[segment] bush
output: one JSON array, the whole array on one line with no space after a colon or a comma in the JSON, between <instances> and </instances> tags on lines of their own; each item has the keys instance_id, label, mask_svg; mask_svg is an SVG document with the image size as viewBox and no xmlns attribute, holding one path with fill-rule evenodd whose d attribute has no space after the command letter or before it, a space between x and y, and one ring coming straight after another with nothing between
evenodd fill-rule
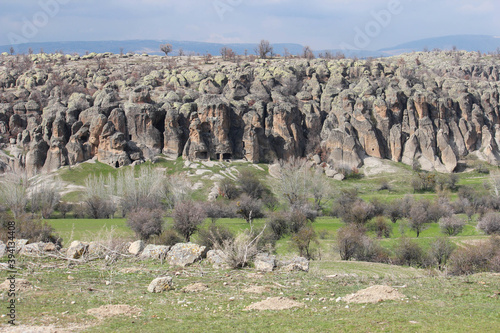
<instances>
[{"instance_id":1,"label":"bush","mask_svg":"<svg viewBox=\"0 0 500 333\"><path fill-rule=\"evenodd\" d=\"M498 263L500 256L500 238L494 236L485 242L481 242L480 244L457 249L452 254L449 261L450 262L449 273L453 275L466 275L490 271L499 271L499 267Z\"/></svg>"},{"instance_id":2,"label":"bush","mask_svg":"<svg viewBox=\"0 0 500 333\"><path fill-rule=\"evenodd\" d=\"M222 201L211 202L206 204L204 208L206 213L207 217L211 219L212 223L214 223L220 218L232 218L236 217L236 213L234 207Z\"/></svg>"},{"instance_id":3,"label":"bush","mask_svg":"<svg viewBox=\"0 0 500 333\"><path fill-rule=\"evenodd\" d=\"M396 223L399 219L403 217L402 201L400 200L395 200L390 203L386 204L384 208L384 215L385 215L390 219L392 223Z\"/></svg>"},{"instance_id":4,"label":"bush","mask_svg":"<svg viewBox=\"0 0 500 333\"><path fill-rule=\"evenodd\" d=\"M68 213L73 209L73 205L70 203L63 201L61 201L57 206L57 210L60 212L62 217L65 218L66 218L67 213Z\"/></svg>"},{"instance_id":5,"label":"bush","mask_svg":"<svg viewBox=\"0 0 500 333\"><path fill-rule=\"evenodd\" d=\"M415 176L413 177L411 181L411 185L415 193L416 192L423 192L432 191L435 189L436 181L436 175L427 173L420 172Z\"/></svg>"},{"instance_id":6,"label":"bush","mask_svg":"<svg viewBox=\"0 0 500 333\"><path fill-rule=\"evenodd\" d=\"M364 231L361 227L354 225L348 225L339 229L337 235L337 245L341 259L342 260L349 260L354 257L356 252L362 245L362 240L365 235Z\"/></svg>"},{"instance_id":7,"label":"bush","mask_svg":"<svg viewBox=\"0 0 500 333\"><path fill-rule=\"evenodd\" d=\"M449 236L455 236L462 232L462 231L465 226L465 221L461 219L454 215L453 216L449 216L441 218L439 222L439 227L440 225L441 232Z\"/></svg>"},{"instance_id":8,"label":"bush","mask_svg":"<svg viewBox=\"0 0 500 333\"><path fill-rule=\"evenodd\" d=\"M366 235L364 230L361 226L352 224L354 225L348 225L340 229L337 234L337 246L342 260L346 260L355 259L359 261L384 262L389 262L388 252L381 247L378 243Z\"/></svg>"},{"instance_id":9,"label":"bush","mask_svg":"<svg viewBox=\"0 0 500 333\"><path fill-rule=\"evenodd\" d=\"M430 203L426 200L421 200L413 203L409 212L409 225L412 230L416 232L418 238L423 230L427 228L427 224L431 222L431 217L429 213L431 212L430 208Z\"/></svg>"},{"instance_id":10,"label":"bush","mask_svg":"<svg viewBox=\"0 0 500 333\"><path fill-rule=\"evenodd\" d=\"M368 226L369 230L375 232L378 238L383 238L381 237L389 238L392 232L392 226L387 222L385 218L381 216L377 216Z\"/></svg>"},{"instance_id":11,"label":"bush","mask_svg":"<svg viewBox=\"0 0 500 333\"><path fill-rule=\"evenodd\" d=\"M38 242L51 242L60 247L62 242L62 238L55 234L53 228L46 222L42 222L41 220L33 218L30 214L24 214L15 219L3 211L0 216L0 240L7 244L8 240L9 226L15 225L15 234L17 239L28 239L29 243Z\"/></svg>"},{"instance_id":12,"label":"bush","mask_svg":"<svg viewBox=\"0 0 500 333\"><path fill-rule=\"evenodd\" d=\"M395 250L396 259L397 263L401 265L416 266L422 266L424 259L424 252L420 246L415 242L408 238L402 237L399 242L398 246Z\"/></svg>"},{"instance_id":13,"label":"bush","mask_svg":"<svg viewBox=\"0 0 500 333\"><path fill-rule=\"evenodd\" d=\"M266 224L268 229L273 233L274 239L278 240L285 236L289 232L288 225L288 214L287 214L283 212L274 212L269 218Z\"/></svg>"},{"instance_id":14,"label":"bush","mask_svg":"<svg viewBox=\"0 0 500 333\"><path fill-rule=\"evenodd\" d=\"M435 240L431 242L429 252L429 256L434 263L437 265L440 270L446 264L452 253L456 249L456 245L447 238L441 237L435 239Z\"/></svg>"},{"instance_id":15,"label":"bush","mask_svg":"<svg viewBox=\"0 0 500 333\"><path fill-rule=\"evenodd\" d=\"M241 217L245 219L247 223L251 223L254 218L260 218L264 217L264 213L262 209L262 204L261 200L255 199L246 194L242 194L239 198L236 204L236 211Z\"/></svg>"},{"instance_id":16,"label":"bush","mask_svg":"<svg viewBox=\"0 0 500 333\"><path fill-rule=\"evenodd\" d=\"M178 202L175 206L172 214L174 223L174 228L178 233L184 237L187 242L189 242L191 236L195 233L206 217L205 211L201 203L189 201L184 201Z\"/></svg>"},{"instance_id":17,"label":"bush","mask_svg":"<svg viewBox=\"0 0 500 333\"><path fill-rule=\"evenodd\" d=\"M254 172L247 170L243 170L239 175L236 181L240 188L242 192L255 199L262 199L265 189L264 185L262 183L257 177Z\"/></svg>"},{"instance_id":18,"label":"bush","mask_svg":"<svg viewBox=\"0 0 500 333\"><path fill-rule=\"evenodd\" d=\"M291 239L294 247L298 249L300 256L305 257L308 259L312 259L310 248L311 243L318 244L317 235L312 226L306 225L293 235Z\"/></svg>"},{"instance_id":19,"label":"bush","mask_svg":"<svg viewBox=\"0 0 500 333\"><path fill-rule=\"evenodd\" d=\"M227 178L223 178L219 183L219 194L220 196L230 200L237 198L240 194L240 190L238 189L233 181Z\"/></svg>"},{"instance_id":20,"label":"bush","mask_svg":"<svg viewBox=\"0 0 500 333\"><path fill-rule=\"evenodd\" d=\"M114 214L116 211L116 206L112 200L108 199L104 199L98 196L87 197L84 203L85 203L85 209L86 215L93 219L113 218Z\"/></svg>"},{"instance_id":21,"label":"bush","mask_svg":"<svg viewBox=\"0 0 500 333\"><path fill-rule=\"evenodd\" d=\"M207 228L198 230L198 236L197 243L202 246L204 246L208 249L211 249L215 247L224 243L224 241L230 240L234 240L234 234L227 228L223 226L219 226L212 222Z\"/></svg>"},{"instance_id":22,"label":"bush","mask_svg":"<svg viewBox=\"0 0 500 333\"><path fill-rule=\"evenodd\" d=\"M162 231L163 223L163 212L157 209L153 210L146 208L140 208L132 211L128 214L127 225L135 232L136 236L143 240L148 240L151 236L156 235L160 235Z\"/></svg>"},{"instance_id":23,"label":"bush","mask_svg":"<svg viewBox=\"0 0 500 333\"><path fill-rule=\"evenodd\" d=\"M494 212L488 212L481 218L477 226L477 228L489 235L494 234L500 234L500 213Z\"/></svg>"},{"instance_id":24,"label":"bush","mask_svg":"<svg viewBox=\"0 0 500 333\"><path fill-rule=\"evenodd\" d=\"M456 191L457 189L457 185L459 178L457 174L440 174L436 177L435 182L436 186L436 190L441 191L447 190L452 191Z\"/></svg>"},{"instance_id":25,"label":"bush","mask_svg":"<svg viewBox=\"0 0 500 333\"><path fill-rule=\"evenodd\" d=\"M162 234L156 235L150 238L149 243L160 245L174 246L175 245L179 243L182 243L183 241L182 237L173 229L170 228L165 230L161 233Z\"/></svg>"},{"instance_id":26,"label":"bush","mask_svg":"<svg viewBox=\"0 0 500 333\"><path fill-rule=\"evenodd\" d=\"M232 268L242 268L247 266L255 257L259 253L258 246L258 241L262 233L256 236L252 235L249 231L244 231L238 235L233 239L228 239L224 241L222 245L218 246L218 249L222 250L223 256L224 261Z\"/></svg>"}]
</instances>

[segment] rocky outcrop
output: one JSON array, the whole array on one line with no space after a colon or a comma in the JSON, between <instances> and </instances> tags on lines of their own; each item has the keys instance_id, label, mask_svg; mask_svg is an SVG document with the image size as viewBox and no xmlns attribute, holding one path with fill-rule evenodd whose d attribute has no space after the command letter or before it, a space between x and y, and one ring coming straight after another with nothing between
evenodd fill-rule
<instances>
[{"instance_id":1,"label":"rocky outcrop","mask_svg":"<svg viewBox=\"0 0 500 333\"><path fill-rule=\"evenodd\" d=\"M127 73L123 80L111 76L124 70L111 61L106 69L97 69L89 63L93 57L86 57L68 66L54 64L49 72L46 68L28 68L24 71L6 70L0 73L0 85L3 90L0 102L0 142L17 145L21 155L16 160L32 174L82 162L93 158L117 168L162 154L170 158L225 160L232 159L246 159L253 162L271 162L275 160L316 155L335 168L359 168L367 156L390 159L412 165L418 163L422 169L454 172L462 159L471 153L497 166L500 160L500 109L499 60L465 52L453 54L444 53L415 53L382 60L275 59L238 64L224 62L206 69L187 67L166 69L165 64L154 57L141 58L145 65L139 78L136 71ZM15 57L4 56L4 61L11 67L15 66Z\"/></svg>"}]
</instances>

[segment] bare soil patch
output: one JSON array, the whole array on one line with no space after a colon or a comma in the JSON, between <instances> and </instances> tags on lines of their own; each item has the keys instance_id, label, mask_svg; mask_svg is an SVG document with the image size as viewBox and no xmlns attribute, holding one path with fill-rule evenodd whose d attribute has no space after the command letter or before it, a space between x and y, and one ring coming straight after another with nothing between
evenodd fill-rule
<instances>
[{"instance_id":1,"label":"bare soil patch","mask_svg":"<svg viewBox=\"0 0 500 333\"><path fill-rule=\"evenodd\" d=\"M266 292L270 292L272 290L271 287L267 286L252 286L242 290L244 292L249 293L262 294Z\"/></svg>"},{"instance_id":2,"label":"bare soil patch","mask_svg":"<svg viewBox=\"0 0 500 333\"><path fill-rule=\"evenodd\" d=\"M87 313L96 317L100 319L105 319L111 317L118 316L122 315L132 317L130 316L135 316L140 315L142 310L136 307L132 307L128 305L121 304L117 305L105 305L98 308L94 308L87 310Z\"/></svg>"},{"instance_id":3,"label":"bare soil patch","mask_svg":"<svg viewBox=\"0 0 500 333\"><path fill-rule=\"evenodd\" d=\"M209 289L208 285L201 283L194 283L183 288L182 291L186 293L193 292L201 292L205 291Z\"/></svg>"},{"instance_id":4,"label":"bare soil patch","mask_svg":"<svg viewBox=\"0 0 500 333\"><path fill-rule=\"evenodd\" d=\"M406 297L406 296L402 294L392 287L380 285L376 285L365 289L360 290L353 294L348 295L342 299L348 303L375 303L387 300L400 300Z\"/></svg>"},{"instance_id":5,"label":"bare soil patch","mask_svg":"<svg viewBox=\"0 0 500 333\"><path fill-rule=\"evenodd\" d=\"M254 303L248 306L244 309L245 311L254 310L260 310L258 311L267 310L284 310L299 307L303 307L304 305L303 303L297 302L289 298L283 297L272 297L260 302Z\"/></svg>"},{"instance_id":6,"label":"bare soil patch","mask_svg":"<svg viewBox=\"0 0 500 333\"><path fill-rule=\"evenodd\" d=\"M32 285L28 280L24 279L16 279L15 282L16 291L25 291L33 289ZM0 283L0 290L9 290L10 288L10 284L11 284L9 280L5 280L1 285Z\"/></svg>"}]
</instances>

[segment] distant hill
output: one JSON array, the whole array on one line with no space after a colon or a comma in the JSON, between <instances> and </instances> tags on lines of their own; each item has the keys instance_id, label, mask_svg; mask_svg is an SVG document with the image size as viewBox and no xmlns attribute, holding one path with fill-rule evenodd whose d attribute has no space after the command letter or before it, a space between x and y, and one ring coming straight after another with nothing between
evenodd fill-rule
<instances>
[{"instance_id":1,"label":"distant hill","mask_svg":"<svg viewBox=\"0 0 500 333\"><path fill-rule=\"evenodd\" d=\"M67 54L79 53L81 56L87 52L94 52L98 53L111 52L117 54L123 49L123 52L145 53L152 54L163 55L159 48L160 44L170 43L173 47L172 55L177 55L181 48L186 55L193 53L202 55L208 53L215 55L220 55L220 51L222 47L226 46L230 48L238 54L245 54L245 50L248 54L253 54L257 44L248 43L242 44L230 44L199 42L185 41L162 40L128 40L124 41L80 41L29 43L13 45L16 54L27 54L30 47L36 54L42 49L47 53L53 53L61 50ZM286 47L291 54L298 54L302 52L303 46L298 44L286 43L277 43L273 45L275 54L283 54ZM4 45L0 47L0 52L9 52L11 45Z\"/></svg>"},{"instance_id":2,"label":"distant hill","mask_svg":"<svg viewBox=\"0 0 500 333\"><path fill-rule=\"evenodd\" d=\"M238 54L253 54L257 44L253 43L246 43L242 44L234 43L229 44L185 41L163 40L125 40L123 41L83 41L47 42L18 44L13 46L16 54L27 54L30 47L36 54L42 49L47 53L53 53L57 51L62 51L67 54L77 53L82 55L88 52L94 52L98 53L111 52L117 54L121 51L125 52L144 53L160 55L164 54L159 50L159 45L166 43L172 44L174 50L171 55L177 55L181 48L185 54L205 54L220 55L220 49L224 46L229 47ZM418 40L378 50L317 50L313 52L317 55L330 51L334 55L340 51L350 58L355 56L360 58L389 56L416 51L439 49L443 50L452 49L455 45L459 50L474 51L480 51L484 53L495 52L500 46L500 37L481 35L455 35ZM303 45L291 43L273 43L274 53L283 55L286 48L291 55L301 54L303 50ZM11 45L2 45L0 49L0 53L9 52Z\"/></svg>"},{"instance_id":3,"label":"distant hill","mask_svg":"<svg viewBox=\"0 0 500 333\"><path fill-rule=\"evenodd\" d=\"M421 51L425 49L431 50L435 49L450 50L454 47L460 50L463 50L471 52L476 51L481 51L482 53L495 52L500 46L500 36L476 35L454 35L452 36L448 36L423 39L402 44L389 48L378 50L389 55L405 53L415 51Z\"/></svg>"}]
</instances>

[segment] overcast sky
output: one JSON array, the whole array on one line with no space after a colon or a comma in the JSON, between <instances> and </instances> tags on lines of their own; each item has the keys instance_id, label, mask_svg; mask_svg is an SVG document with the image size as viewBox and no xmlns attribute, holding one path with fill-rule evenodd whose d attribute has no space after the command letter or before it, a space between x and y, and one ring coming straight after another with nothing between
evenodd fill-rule
<instances>
[{"instance_id":1,"label":"overcast sky","mask_svg":"<svg viewBox=\"0 0 500 333\"><path fill-rule=\"evenodd\" d=\"M500 35L500 1L496 0L139 0L0 0L0 45L16 42L78 41L145 39L200 41L225 43L242 42L256 42L266 38L273 43L286 42L308 45L315 49L333 49L345 45L373 50L423 38L460 34Z\"/></svg>"}]
</instances>

